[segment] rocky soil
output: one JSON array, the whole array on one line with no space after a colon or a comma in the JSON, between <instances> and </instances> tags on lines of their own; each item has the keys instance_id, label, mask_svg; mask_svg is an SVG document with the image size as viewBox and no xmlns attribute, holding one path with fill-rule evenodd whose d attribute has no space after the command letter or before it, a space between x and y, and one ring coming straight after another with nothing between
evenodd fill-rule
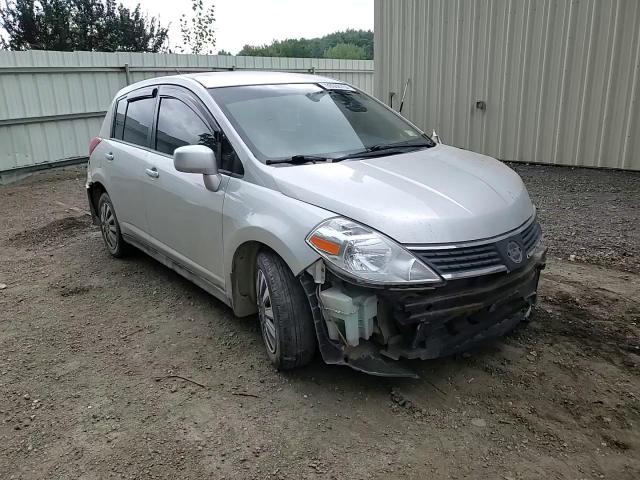
<instances>
[{"instance_id":1,"label":"rocky soil","mask_svg":"<svg viewBox=\"0 0 640 480\"><path fill-rule=\"evenodd\" d=\"M236 320L229 308L142 253L120 261L106 254L98 229L90 224L83 187L85 171L80 167L43 173L0 189L0 479L80 478L281 479L628 479L640 479L640 175L629 173L518 165L518 169L538 207L551 255L541 280L540 299L534 323L469 355L428 362L411 362L420 380L379 379L317 361L292 374L275 372L267 362L255 318Z\"/></svg>"}]
</instances>

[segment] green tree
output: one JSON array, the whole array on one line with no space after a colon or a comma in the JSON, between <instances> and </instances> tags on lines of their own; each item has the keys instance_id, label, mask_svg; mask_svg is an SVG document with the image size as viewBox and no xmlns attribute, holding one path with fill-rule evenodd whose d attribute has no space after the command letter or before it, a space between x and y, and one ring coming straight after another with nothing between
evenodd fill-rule
<instances>
[{"instance_id":1,"label":"green tree","mask_svg":"<svg viewBox=\"0 0 640 480\"><path fill-rule=\"evenodd\" d=\"M341 43L329 48L324 52L323 56L324 58L341 59L366 59L367 57L366 52L364 48L353 44Z\"/></svg>"},{"instance_id":2,"label":"green tree","mask_svg":"<svg viewBox=\"0 0 640 480\"><path fill-rule=\"evenodd\" d=\"M257 46L245 45L238 55L255 56L322 58L328 50L340 44L352 45L358 47L357 49L349 48L348 52L356 57L336 57L340 58L373 59L373 32L371 31L349 29L345 31L332 33L321 37L309 39L290 39L275 41L268 45ZM337 53L346 52L342 46Z\"/></svg>"},{"instance_id":3,"label":"green tree","mask_svg":"<svg viewBox=\"0 0 640 480\"><path fill-rule=\"evenodd\" d=\"M317 55L324 53L327 49L342 43L343 44L352 44L365 49L366 59L373 59L373 50L374 40L372 31L358 30L349 29L345 31L335 32L320 38L320 41L318 47L322 50L319 52L313 52Z\"/></svg>"},{"instance_id":4,"label":"green tree","mask_svg":"<svg viewBox=\"0 0 640 480\"><path fill-rule=\"evenodd\" d=\"M30 49L68 51L117 51L156 52L164 50L168 37L168 29L162 26L159 21L142 13L139 5L132 10L112 0L5 0L4 7L0 7L0 27L6 32L6 38L0 39L2 47L14 50L26 50Z\"/></svg>"},{"instance_id":5,"label":"green tree","mask_svg":"<svg viewBox=\"0 0 640 480\"><path fill-rule=\"evenodd\" d=\"M32 0L6 0L4 7L0 7L0 26L4 29L6 36L1 37L2 47L14 50L37 49L46 49L67 51L71 49L71 6L69 2L64 0L47 0L39 3Z\"/></svg>"},{"instance_id":6,"label":"green tree","mask_svg":"<svg viewBox=\"0 0 640 480\"><path fill-rule=\"evenodd\" d=\"M180 19L180 27L183 41L183 45L180 48L183 53L188 52L196 54L212 54L216 43L214 26L215 18L215 9L213 4L205 7L203 0L192 0L191 6L193 13L192 17L188 18L184 13Z\"/></svg>"}]
</instances>

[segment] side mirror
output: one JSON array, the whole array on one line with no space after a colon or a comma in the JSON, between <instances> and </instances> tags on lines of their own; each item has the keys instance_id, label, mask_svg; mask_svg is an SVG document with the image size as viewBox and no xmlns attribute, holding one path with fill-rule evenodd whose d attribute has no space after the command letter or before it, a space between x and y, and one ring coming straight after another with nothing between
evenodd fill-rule
<instances>
[{"instance_id":1,"label":"side mirror","mask_svg":"<svg viewBox=\"0 0 640 480\"><path fill-rule=\"evenodd\" d=\"M215 153L208 147L201 145L188 145L175 149L173 157L175 169L180 172L202 174L204 183L207 189L215 192L220 188L221 178L218 171Z\"/></svg>"},{"instance_id":2,"label":"side mirror","mask_svg":"<svg viewBox=\"0 0 640 480\"><path fill-rule=\"evenodd\" d=\"M434 129L431 136L432 140L437 144L441 144L442 142L440 138L435 129Z\"/></svg>"}]
</instances>

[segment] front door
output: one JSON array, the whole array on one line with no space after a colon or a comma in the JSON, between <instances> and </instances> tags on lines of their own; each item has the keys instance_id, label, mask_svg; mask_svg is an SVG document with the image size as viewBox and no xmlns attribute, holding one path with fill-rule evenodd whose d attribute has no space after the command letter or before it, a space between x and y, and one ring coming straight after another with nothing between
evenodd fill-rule
<instances>
[{"instance_id":1,"label":"front door","mask_svg":"<svg viewBox=\"0 0 640 480\"><path fill-rule=\"evenodd\" d=\"M202 175L179 172L174 168L172 155L175 148L186 145L200 144L211 147L215 151L214 132L196 100L176 87L163 86L160 90L160 96L155 130L145 172L144 194L150 234L154 242L161 250L190 271L219 287L224 289L222 219L223 202L229 178L225 174L219 190L215 193L206 189Z\"/></svg>"}]
</instances>

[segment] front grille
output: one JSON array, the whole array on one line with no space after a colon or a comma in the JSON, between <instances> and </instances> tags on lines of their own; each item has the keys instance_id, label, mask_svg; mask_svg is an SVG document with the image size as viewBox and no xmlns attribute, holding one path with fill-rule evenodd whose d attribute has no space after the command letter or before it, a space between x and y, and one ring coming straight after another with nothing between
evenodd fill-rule
<instances>
[{"instance_id":1,"label":"front grille","mask_svg":"<svg viewBox=\"0 0 640 480\"><path fill-rule=\"evenodd\" d=\"M521 234L525 252L529 253L533 249L537 243L541 235L541 229L540 225L536 220L528 226L523 230Z\"/></svg>"},{"instance_id":2,"label":"front grille","mask_svg":"<svg viewBox=\"0 0 640 480\"><path fill-rule=\"evenodd\" d=\"M504 271L510 271L522 268L541 237L541 227L535 218L519 229L508 235L502 236L488 243L480 243L431 247L411 248L412 252L444 278L448 280L452 279L469 277ZM523 261L510 259L507 254L508 245L514 242L523 250Z\"/></svg>"},{"instance_id":3,"label":"front grille","mask_svg":"<svg viewBox=\"0 0 640 480\"><path fill-rule=\"evenodd\" d=\"M437 250L415 251L414 253L422 260L429 265L435 268L439 273L444 275L451 274L458 274L478 270L483 270L492 267L498 267L503 264L502 260L496 248L495 244L490 244L471 247L462 247Z\"/></svg>"}]
</instances>

